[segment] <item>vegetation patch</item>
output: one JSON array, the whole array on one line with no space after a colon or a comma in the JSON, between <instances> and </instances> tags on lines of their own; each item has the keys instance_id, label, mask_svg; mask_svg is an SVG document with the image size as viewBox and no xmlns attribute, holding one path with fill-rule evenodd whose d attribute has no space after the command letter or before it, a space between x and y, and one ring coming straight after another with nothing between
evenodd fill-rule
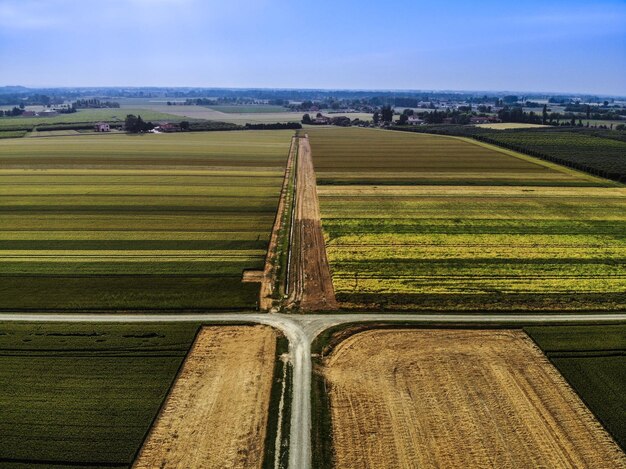
<instances>
[{"instance_id":1,"label":"vegetation patch","mask_svg":"<svg viewBox=\"0 0 626 469\"><path fill-rule=\"evenodd\" d=\"M503 130L448 125L440 126L395 127L394 130L414 132L429 132L446 135L467 136L539 158L617 181L626 182L626 132L576 128L557 129L551 128L523 128Z\"/></svg>"},{"instance_id":2,"label":"vegetation patch","mask_svg":"<svg viewBox=\"0 0 626 469\"><path fill-rule=\"evenodd\" d=\"M195 336L198 324L150 324L0 323L0 435L0 466L5 467L130 467Z\"/></svg>"},{"instance_id":3,"label":"vegetation patch","mask_svg":"<svg viewBox=\"0 0 626 469\"><path fill-rule=\"evenodd\" d=\"M0 148L0 310L210 309L253 309L258 301L259 285L241 283L243 270L262 268L279 197L292 131L236 133L225 132L146 135L73 136L40 139L2 140Z\"/></svg>"},{"instance_id":4,"label":"vegetation patch","mask_svg":"<svg viewBox=\"0 0 626 469\"><path fill-rule=\"evenodd\" d=\"M622 449L626 449L626 325L620 325L528 327L524 329L540 347L615 439Z\"/></svg>"},{"instance_id":5,"label":"vegetation patch","mask_svg":"<svg viewBox=\"0 0 626 469\"><path fill-rule=\"evenodd\" d=\"M526 156L457 138L361 129L312 129L310 133L314 159L321 182L318 188L326 246L336 294L343 308L381 310L431 310L498 311L531 310L623 310L626 306L626 237L626 191L617 184Z\"/></svg>"}]
</instances>

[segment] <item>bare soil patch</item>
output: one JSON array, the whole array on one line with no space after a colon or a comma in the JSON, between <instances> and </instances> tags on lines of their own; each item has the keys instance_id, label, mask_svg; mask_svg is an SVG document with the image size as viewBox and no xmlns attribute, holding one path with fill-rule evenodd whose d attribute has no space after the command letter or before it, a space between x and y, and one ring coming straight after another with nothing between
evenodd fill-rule
<instances>
[{"instance_id":1,"label":"bare soil patch","mask_svg":"<svg viewBox=\"0 0 626 469\"><path fill-rule=\"evenodd\" d=\"M488 467L510 468L529 467L626 467L626 457L562 377L529 338L521 331L499 330L394 330L364 331L349 338L339 345L325 362L324 374L328 383L336 464L337 468Z\"/></svg>"},{"instance_id":2,"label":"bare soil patch","mask_svg":"<svg viewBox=\"0 0 626 469\"><path fill-rule=\"evenodd\" d=\"M337 310L338 306L335 296L329 264L326 253L325 244L322 228L315 172L308 138L300 138L297 175L297 186L294 234L292 248L292 265L290 282L293 286L292 301L298 302L301 309L306 311L327 310Z\"/></svg>"},{"instance_id":3,"label":"bare soil patch","mask_svg":"<svg viewBox=\"0 0 626 469\"><path fill-rule=\"evenodd\" d=\"M263 281L264 277L264 271L258 270L247 270L243 272L242 281L244 283L260 283Z\"/></svg>"},{"instance_id":4,"label":"bare soil patch","mask_svg":"<svg viewBox=\"0 0 626 469\"><path fill-rule=\"evenodd\" d=\"M276 332L268 326L213 326L202 328L188 356L156 422L147 438L135 464L134 468L163 468L168 467L191 468L260 468L263 462L265 437L276 349Z\"/></svg>"}]
</instances>

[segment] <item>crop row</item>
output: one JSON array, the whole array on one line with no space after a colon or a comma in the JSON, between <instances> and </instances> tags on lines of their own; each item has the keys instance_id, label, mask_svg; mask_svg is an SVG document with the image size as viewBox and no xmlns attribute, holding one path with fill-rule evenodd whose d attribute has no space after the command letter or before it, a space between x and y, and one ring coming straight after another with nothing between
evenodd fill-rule
<instances>
[{"instance_id":1,"label":"crop row","mask_svg":"<svg viewBox=\"0 0 626 469\"><path fill-rule=\"evenodd\" d=\"M158 325L52 324L0 323L0 441L0 466L5 467L57 466L62 467L128 467L132 462L195 336L197 324Z\"/></svg>"},{"instance_id":2,"label":"crop row","mask_svg":"<svg viewBox=\"0 0 626 469\"><path fill-rule=\"evenodd\" d=\"M124 135L27 139L0 145L0 161L6 165L0 173L0 299L0 309L195 309L231 309L254 308L258 299L259 284L241 283L244 270L262 268L279 195L291 132L258 132L236 135L217 133L206 134L152 135L134 138Z\"/></svg>"},{"instance_id":3,"label":"crop row","mask_svg":"<svg viewBox=\"0 0 626 469\"><path fill-rule=\"evenodd\" d=\"M621 446L626 449L626 377L626 325L527 327L526 331L542 349L553 363Z\"/></svg>"},{"instance_id":4,"label":"crop row","mask_svg":"<svg viewBox=\"0 0 626 469\"><path fill-rule=\"evenodd\" d=\"M326 244L336 294L343 307L377 309L496 310L619 310L626 307L626 236L626 192L619 185L525 156L458 138L397 132L315 129L312 133L313 154L322 182L318 189ZM420 176L432 181L435 176L440 180L434 185L421 185ZM402 186L393 180L402 177Z\"/></svg>"},{"instance_id":5,"label":"crop row","mask_svg":"<svg viewBox=\"0 0 626 469\"><path fill-rule=\"evenodd\" d=\"M472 137L480 141L490 143L495 145L589 173L595 175L623 182L626 177L626 133L617 131L606 131L586 129L563 129L545 128L501 130L493 130L468 126L457 126L446 125L440 126L397 127L393 130L423 133Z\"/></svg>"},{"instance_id":6,"label":"crop row","mask_svg":"<svg viewBox=\"0 0 626 469\"><path fill-rule=\"evenodd\" d=\"M416 184L477 185L535 185L570 186L607 185L604 181L551 164L469 140L431 135L358 129L314 129L309 132L315 157L316 172L319 184L397 184L412 185Z\"/></svg>"}]
</instances>

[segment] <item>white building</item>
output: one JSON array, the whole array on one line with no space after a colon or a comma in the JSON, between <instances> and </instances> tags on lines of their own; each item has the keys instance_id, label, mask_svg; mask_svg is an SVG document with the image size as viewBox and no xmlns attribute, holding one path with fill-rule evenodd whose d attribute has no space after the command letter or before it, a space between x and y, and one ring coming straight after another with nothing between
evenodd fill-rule
<instances>
[{"instance_id":1,"label":"white building","mask_svg":"<svg viewBox=\"0 0 626 469\"><path fill-rule=\"evenodd\" d=\"M95 124L95 131L98 132L110 132L110 126L108 123L102 122L100 122Z\"/></svg>"}]
</instances>

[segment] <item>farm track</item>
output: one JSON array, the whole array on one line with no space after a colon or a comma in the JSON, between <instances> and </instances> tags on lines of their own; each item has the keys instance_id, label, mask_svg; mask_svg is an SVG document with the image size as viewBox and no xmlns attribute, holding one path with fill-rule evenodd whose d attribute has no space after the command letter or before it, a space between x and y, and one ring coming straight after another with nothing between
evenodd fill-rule
<instances>
[{"instance_id":1,"label":"farm track","mask_svg":"<svg viewBox=\"0 0 626 469\"><path fill-rule=\"evenodd\" d=\"M134 468L175 467L216 468L224 467L241 468L260 468L263 462L263 448L268 418L267 412L272 384L277 331L267 326L209 326L201 329L186 359L174 385L134 464Z\"/></svg>"},{"instance_id":2,"label":"farm track","mask_svg":"<svg viewBox=\"0 0 626 469\"><path fill-rule=\"evenodd\" d=\"M288 302L288 307L296 306L305 311L331 311L339 309L335 296L329 264L326 253L325 242L322 228L315 172L308 137L299 138L299 153L297 168L297 174L294 229L294 235L290 246L291 252L291 273L289 281L292 288Z\"/></svg>"},{"instance_id":3,"label":"farm track","mask_svg":"<svg viewBox=\"0 0 626 469\"><path fill-rule=\"evenodd\" d=\"M424 467L626 467L626 457L563 378L527 335L520 330L410 329L365 331L348 337L325 359L323 372L328 384L334 444L337 468Z\"/></svg>"},{"instance_id":4,"label":"farm track","mask_svg":"<svg viewBox=\"0 0 626 469\"><path fill-rule=\"evenodd\" d=\"M292 139L285 171L279 202L267 252L260 291L259 302L259 309L262 311L269 311L273 305L273 291L276 284L277 270L277 250L283 214L286 209L286 203L292 171L294 170L294 162L296 158L298 141L297 137L292 137Z\"/></svg>"},{"instance_id":5,"label":"farm track","mask_svg":"<svg viewBox=\"0 0 626 469\"><path fill-rule=\"evenodd\" d=\"M347 323L370 322L395 322L438 325L453 324L495 325L502 324L513 325L548 324L561 323L626 322L626 314L489 314L485 315L453 314L331 314L324 315L246 314L239 313L221 314L116 314L94 313L90 314L74 313L61 314L7 313L0 317L4 321L61 322L130 322L134 323L165 322L203 322L207 324L216 324L255 323L269 325L282 331L289 340L290 360L293 367L293 385L292 392L289 461L289 468L307 469L311 467L311 398L311 378L312 366L310 349L312 340L325 330L333 326Z\"/></svg>"}]
</instances>

